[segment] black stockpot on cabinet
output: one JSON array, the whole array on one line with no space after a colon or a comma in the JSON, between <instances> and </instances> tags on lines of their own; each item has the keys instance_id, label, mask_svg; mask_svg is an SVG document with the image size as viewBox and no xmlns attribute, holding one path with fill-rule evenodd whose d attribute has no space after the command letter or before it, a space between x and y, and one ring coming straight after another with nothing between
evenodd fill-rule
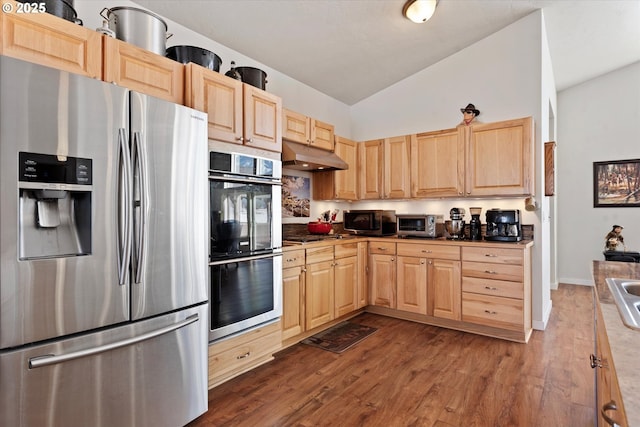
<instances>
[{"instance_id":1,"label":"black stockpot on cabinet","mask_svg":"<svg viewBox=\"0 0 640 427\"><path fill-rule=\"evenodd\" d=\"M249 84L260 89L265 90L267 79L266 81L267 73L259 69L252 67L235 67L235 71L236 71L240 74L242 82Z\"/></svg>"},{"instance_id":2,"label":"black stockpot on cabinet","mask_svg":"<svg viewBox=\"0 0 640 427\"><path fill-rule=\"evenodd\" d=\"M192 62L214 71L219 72L222 61L220 57L214 53L206 49L198 47L185 45L178 45L167 48L165 56L178 62L185 64Z\"/></svg>"}]
</instances>

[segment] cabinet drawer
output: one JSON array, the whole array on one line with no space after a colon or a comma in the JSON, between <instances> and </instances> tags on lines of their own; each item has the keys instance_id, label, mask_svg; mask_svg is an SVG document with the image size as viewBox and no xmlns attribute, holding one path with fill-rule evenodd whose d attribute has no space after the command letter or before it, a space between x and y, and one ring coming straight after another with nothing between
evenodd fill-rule
<instances>
[{"instance_id":1,"label":"cabinet drawer","mask_svg":"<svg viewBox=\"0 0 640 427\"><path fill-rule=\"evenodd\" d=\"M462 247L462 257L463 261L467 261L502 264L519 265L523 264L523 249L503 248L497 248L467 247Z\"/></svg>"},{"instance_id":2,"label":"cabinet drawer","mask_svg":"<svg viewBox=\"0 0 640 427\"><path fill-rule=\"evenodd\" d=\"M488 295L506 297L519 299L523 299L524 295L524 287L522 282L496 280L472 277L463 277L462 282L462 290L465 292Z\"/></svg>"},{"instance_id":3,"label":"cabinet drawer","mask_svg":"<svg viewBox=\"0 0 640 427\"><path fill-rule=\"evenodd\" d=\"M394 255L396 251L396 246L395 242L391 242L371 241L369 244L369 254L383 254Z\"/></svg>"},{"instance_id":4,"label":"cabinet drawer","mask_svg":"<svg viewBox=\"0 0 640 427\"><path fill-rule=\"evenodd\" d=\"M426 258L432 258L454 260L460 260L460 246L429 244L398 243L397 246L397 255Z\"/></svg>"},{"instance_id":5,"label":"cabinet drawer","mask_svg":"<svg viewBox=\"0 0 640 427\"><path fill-rule=\"evenodd\" d=\"M357 256L358 252L358 242L353 242L351 243L339 244L335 246L335 258L342 258L346 257Z\"/></svg>"},{"instance_id":6,"label":"cabinet drawer","mask_svg":"<svg viewBox=\"0 0 640 427\"><path fill-rule=\"evenodd\" d=\"M234 373L249 368L260 359L271 355L279 350L281 346L281 326L280 321L262 328L248 332L237 337L214 344L209 347L209 384L215 383L221 378L227 377Z\"/></svg>"},{"instance_id":7,"label":"cabinet drawer","mask_svg":"<svg viewBox=\"0 0 640 427\"><path fill-rule=\"evenodd\" d=\"M494 264L483 262L470 262L462 261L462 276L474 277L490 279L512 281L519 282L523 282L523 267L520 265Z\"/></svg>"},{"instance_id":8,"label":"cabinet drawer","mask_svg":"<svg viewBox=\"0 0 640 427\"><path fill-rule=\"evenodd\" d=\"M301 266L305 264L305 250L299 249L301 250L297 250L287 251L283 253L283 269L292 267Z\"/></svg>"},{"instance_id":9,"label":"cabinet drawer","mask_svg":"<svg viewBox=\"0 0 640 427\"><path fill-rule=\"evenodd\" d=\"M462 321L480 324L487 326L519 331L523 330L524 318L523 301L518 299L505 298L486 295L482 295L463 292L462 297Z\"/></svg>"},{"instance_id":10,"label":"cabinet drawer","mask_svg":"<svg viewBox=\"0 0 640 427\"><path fill-rule=\"evenodd\" d=\"M334 248L332 244L327 246L323 246L312 248L306 249L306 264L319 263L317 262L333 261L334 257Z\"/></svg>"}]
</instances>

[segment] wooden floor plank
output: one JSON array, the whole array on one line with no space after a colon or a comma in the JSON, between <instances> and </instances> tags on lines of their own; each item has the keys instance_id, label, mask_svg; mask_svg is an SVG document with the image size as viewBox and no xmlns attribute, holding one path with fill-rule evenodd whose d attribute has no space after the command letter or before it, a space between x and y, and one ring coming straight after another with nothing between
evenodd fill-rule
<instances>
[{"instance_id":1,"label":"wooden floor plank","mask_svg":"<svg viewBox=\"0 0 640 427\"><path fill-rule=\"evenodd\" d=\"M552 293L553 308L546 331L534 331L528 344L515 343L366 313L351 320L378 328L376 332L342 354L336 354L299 343L277 354L273 361L225 383L209 391L209 411L188 427L235 426L239 427L286 426L418 426L422 427L485 426L572 426L583 427L595 425L595 406L594 373L588 362L594 345L592 296L590 287L562 285Z\"/></svg>"}]
</instances>

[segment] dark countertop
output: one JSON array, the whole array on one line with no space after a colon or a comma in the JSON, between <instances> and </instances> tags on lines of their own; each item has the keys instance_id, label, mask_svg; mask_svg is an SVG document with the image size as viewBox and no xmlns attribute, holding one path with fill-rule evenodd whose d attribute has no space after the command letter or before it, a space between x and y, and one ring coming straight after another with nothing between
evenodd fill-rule
<instances>
[{"instance_id":1,"label":"dark countertop","mask_svg":"<svg viewBox=\"0 0 640 427\"><path fill-rule=\"evenodd\" d=\"M592 261L592 274L603 317L612 354L613 361L621 391L624 406L629 426L640 426L640 364L638 360L640 353L640 331L634 330L626 326L623 322L606 283L606 278L617 278L640 279L640 263L634 263L603 261Z\"/></svg>"},{"instance_id":2,"label":"dark countertop","mask_svg":"<svg viewBox=\"0 0 640 427\"><path fill-rule=\"evenodd\" d=\"M524 240L517 242L505 242L487 241L483 240L479 241L463 240L449 240L443 237L439 238L402 238L395 235L389 236L380 236L342 235L345 237L341 239L336 238L316 241L303 242L305 243L287 241L287 237L283 237L283 250L294 248L302 249L324 245L331 245L356 241L392 241L398 243L435 244L469 246L496 247L501 248L520 248L533 246L533 240Z\"/></svg>"}]
</instances>

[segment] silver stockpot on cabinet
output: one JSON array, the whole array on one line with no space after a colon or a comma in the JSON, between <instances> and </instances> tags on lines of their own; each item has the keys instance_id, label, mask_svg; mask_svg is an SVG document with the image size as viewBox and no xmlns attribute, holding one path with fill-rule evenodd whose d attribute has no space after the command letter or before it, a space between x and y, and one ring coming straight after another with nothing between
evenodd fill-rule
<instances>
[{"instance_id":1,"label":"silver stockpot on cabinet","mask_svg":"<svg viewBox=\"0 0 640 427\"><path fill-rule=\"evenodd\" d=\"M167 33L167 24L162 18L151 12L142 9L130 7L115 7L110 9L105 8L99 13L108 23L109 29L114 31L117 39L127 42L157 54L165 56L166 50L166 41L172 34Z\"/></svg>"}]
</instances>

